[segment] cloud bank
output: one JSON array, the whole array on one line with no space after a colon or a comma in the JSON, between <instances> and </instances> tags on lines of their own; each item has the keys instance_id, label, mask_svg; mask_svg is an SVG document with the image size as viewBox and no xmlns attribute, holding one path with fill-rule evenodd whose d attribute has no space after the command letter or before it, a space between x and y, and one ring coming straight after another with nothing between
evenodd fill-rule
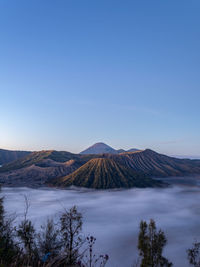
<instances>
[{"instance_id":1,"label":"cloud bank","mask_svg":"<svg viewBox=\"0 0 200 267\"><path fill-rule=\"evenodd\" d=\"M8 212L16 212L18 216L17 220L20 220L23 212L24 202L24 194L28 196L31 204L29 212L29 218L32 219L37 226L48 217L59 215L63 208L69 208L73 205L77 205L83 214L84 223L83 228L85 234L93 234L97 239L96 244L96 248L99 253L107 253L110 257L107 267L130 267L138 255L137 248L137 238L140 220L148 220L151 218L155 219L158 227L163 229L168 239L168 243L165 249L165 255L177 266L187 267L188 263L186 253L186 249L190 247L195 238L200 240L200 187L196 186L177 185L170 188L162 189L136 189L117 191L98 191L76 190L39 189L17 188L3 188L2 193L5 197L5 207Z\"/></svg>"}]
</instances>

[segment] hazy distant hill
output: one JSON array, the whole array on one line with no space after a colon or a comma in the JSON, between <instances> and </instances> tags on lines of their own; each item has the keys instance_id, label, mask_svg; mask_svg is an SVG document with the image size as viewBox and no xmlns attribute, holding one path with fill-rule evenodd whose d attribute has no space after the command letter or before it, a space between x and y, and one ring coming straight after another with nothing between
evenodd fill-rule
<instances>
[{"instance_id":1,"label":"hazy distant hill","mask_svg":"<svg viewBox=\"0 0 200 267\"><path fill-rule=\"evenodd\" d=\"M112 154L117 154L125 152L131 152L138 151L138 149L130 149L127 151L123 149L119 149L117 150L106 144L101 142L97 143L96 143L85 150L79 153L82 154L103 154L107 153Z\"/></svg>"},{"instance_id":2,"label":"hazy distant hill","mask_svg":"<svg viewBox=\"0 0 200 267\"><path fill-rule=\"evenodd\" d=\"M123 149L119 149L117 150L116 150L118 154L121 153L127 152Z\"/></svg>"},{"instance_id":3,"label":"hazy distant hill","mask_svg":"<svg viewBox=\"0 0 200 267\"><path fill-rule=\"evenodd\" d=\"M132 152L141 151L139 149L133 148L131 149L130 149L124 152Z\"/></svg>"},{"instance_id":4,"label":"hazy distant hill","mask_svg":"<svg viewBox=\"0 0 200 267\"><path fill-rule=\"evenodd\" d=\"M116 150L104 143L100 142L98 143L96 143L80 153L81 154L100 154L107 153L116 154L117 152Z\"/></svg>"},{"instance_id":5,"label":"hazy distant hill","mask_svg":"<svg viewBox=\"0 0 200 267\"><path fill-rule=\"evenodd\" d=\"M37 187L45 184L47 181L57 177L61 177L70 174L82 165L74 160L70 160L66 162L62 163L63 162L56 162L50 159L45 159L47 160L43 160L38 164L33 164L29 166L0 174L0 181L2 184L6 184L8 186L22 186Z\"/></svg>"},{"instance_id":6,"label":"hazy distant hill","mask_svg":"<svg viewBox=\"0 0 200 267\"><path fill-rule=\"evenodd\" d=\"M86 155L75 154L68 152L63 151L47 150L43 151L33 152L22 158L5 165L0 169L0 183L7 185L14 186L38 186L43 184L50 179L64 176L74 171L85 163L94 156Z\"/></svg>"},{"instance_id":7,"label":"hazy distant hill","mask_svg":"<svg viewBox=\"0 0 200 267\"><path fill-rule=\"evenodd\" d=\"M81 161L84 163L87 161L92 158L92 156L75 154L68 152L64 151L46 150L42 150L44 151L39 151L30 153L25 157L19 159L4 165L0 170L1 173L6 171L10 171L30 166L34 164L38 165L43 164L43 160L50 159L56 162L65 162L70 160L74 160Z\"/></svg>"},{"instance_id":8,"label":"hazy distant hill","mask_svg":"<svg viewBox=\"0 0 200 267\"><path fill-rule=\"evenodd\" d=\"M106 158L95 158L97 159L92 159L71 174L67 176L57 179L54 184L57 186L65 187L73 185L83 187L93 188L100 189L119 188L142 187L148 187L157 186L161 184L156 181L149 178L143 174L138 173L140 172L135 172L129 168L122 166L114 160Z\"/></svg>"},{"instance_id":9,"label":"hazy distant hill","mask_svg":"<svg viewBox=\"0 0 200 267\"><path fill-rule=\"evenodd\" d=\"M16 151L0 149L0 165L4 165L5 164L13 161L23 157L31 153L32 152L26 151Z\"/></svg>"}]
</instances>

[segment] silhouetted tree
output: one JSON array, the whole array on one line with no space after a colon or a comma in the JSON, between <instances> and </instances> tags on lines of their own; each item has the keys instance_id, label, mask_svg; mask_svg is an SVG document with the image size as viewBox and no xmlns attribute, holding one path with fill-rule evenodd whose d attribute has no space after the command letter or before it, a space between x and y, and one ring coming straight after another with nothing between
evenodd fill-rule
<instances>
[{"instance_id":1,"label":"silhouetted tree","mask_svg":"<svg viewBox=\"0 0 200 267\"><path fill-rule=\"evenodd\" d=\"M27 260L27 264L32 261L37 261L38 259L38 254L36 242L36 232L34 227L31 221L27 217L30 204L26 196L25 197L25 204L24 217L23 219L18 226L17 231L17 236L21 242L21 245L23 245L23 257Z\"/></svg>"},{"instance_id":2,"label":"silhouetted tree","mask_svg":"<svg viewBox=\"0 0 200 267\"><path fill-rule=\"evenodd\" d=\"M106 264L109 258L109 256L107 254L103 255L96 255L94 252L94 247L96 240L96 238L92 236L88 236L86 239L88 247L85 253L84 252L84 257L83 257L81 266L90 267L94 267L98 265L100 267L104 267Z\"/></svg>"},{"instance_id":3,"label":"silhouetted tree","mask_svg":"<svg viewBox=\"0 0 200 267\"><path fill-rule=\"evenodd\" d=\"M87 237L88 247L84 246L86 239L83 237L81 232L82 228L82 214L78 212L76 206L72 207L69 211L65 211L60 217L60 223L55 224L53 220L49 220L41 227L41 231L37 233L32 223L28 218L28 210L30 205L26 196L25 199L25 205L24 218L16 228L12 226L13 221L9 215L7 219L4 212L3 198L0 198L0 267L23 267L27 266L36 267L48 267L52 266L67 267L93 267L95 266L104 267L108 259L108 255L101 255L97 258L93 253L93 246L96 239L93 237ZM87 263L83 264L82 260L87 253L89 253L89 262L87 256Z\"/></svg>"},{"instance_id":4,"label":"silhouetted tree","mask_svg":"<svg viewBox=\"0 0 200 267\"><path fill-rule=\"evenodd\" d=\"M140 266L143 267L168 267L172 266L172 263L171 263L162 255L164 246L166 245L167 241L167 240L163 231L161 230L157 231L155 221L151 219L149 224L148 225L145 221L141 221L140 226L140 230L138 240L138 244L139 254L141 258L141 261Z\"/></svg>"},{"instance_id":5,"label":"silhouetted tree","mask_svg":"<svg viewBox=\"0 0 200 267\"><path fill-rule=\"evenodd\" d=\"M78 253L81 246L83 245L84 241L83 237L81 236L82 226L82 214L77 210L76 206L74 206L68 211L67 211L61 215L60 221L61 225L61 230L64 249L64 251L66 255L66 262L69 266L72 265L76 264L78 259Z\"/></svg>"},{"instance_id":6,"label":"silhouetted tree","mask_svg":"<svg viewBox=\"0 0 200 267\"><path fill-rule=\"evenodd\" d=\"M39 234L38 235L38 249L39 253L42 258L45 258L45 255L47 255L46 258L53 258L60 254L59 253L62 247L61 239L60 236L60 232L55 223L52 219L48 219L46 223L45 224L41 226L41 230Z\"/></svg>"},{"instance_id":7,"label":"silhouetted tree","mask_svg":"<svg viewBox=\"0 0 200 267\"><path fill-rule=\"evenodd\" d=\"M19 251L19 248L16 243L15 245L14 239L15 229L12 225L13 220L12 216L8 217L5 216L5 213L3 203L3 197L1 197L0 200L0 263L3 265L9 263L11 263L13 260L17 255Z\"/></svg>"},{"instance_id":8,"label":"silhouetted tree","mask_svg":"<svg viewBox=\"0 0 200 267\"><path fill-rule=\"evenodd\" d=\"M194 241L193 246L192 248L187 250L188 259L190 264L196 267L200 267L200 242L195 242Z\"/></svg>"}]
</instances>

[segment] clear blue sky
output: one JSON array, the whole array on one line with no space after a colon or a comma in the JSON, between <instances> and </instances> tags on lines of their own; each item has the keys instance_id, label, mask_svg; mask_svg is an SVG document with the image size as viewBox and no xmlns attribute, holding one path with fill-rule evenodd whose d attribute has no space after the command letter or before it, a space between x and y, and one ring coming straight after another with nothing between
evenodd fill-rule
<instances>
[{"instance_id":1,"label":"clear blue sky","mask_svg":"<svg viewBox=\"0 0 200 267\"><path fill-rule=\"evenodd\" d=\"M132 0L121 1L113 0L0 0L0 147L10 149L28 149L32 150L49 149L67 150L77 153L95 142L102 141L107 143L115 148L128 148L133 147L144 148L148 147L163 153L183 155L200 155L200 0L142 0L138 1Z\"/></svg>"}]
</instances>

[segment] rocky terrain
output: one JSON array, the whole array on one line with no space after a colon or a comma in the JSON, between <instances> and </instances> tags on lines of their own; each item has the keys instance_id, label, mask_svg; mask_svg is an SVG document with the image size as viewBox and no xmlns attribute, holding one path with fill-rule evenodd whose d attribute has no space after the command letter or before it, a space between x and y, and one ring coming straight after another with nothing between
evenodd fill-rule
<instances>
[{"instance_id":1,"label":"rocky terrain","mask_svg":"<svg viewBox=\"0 0 200 267\"><path fill-rule=\"evenodd\" d=\"M159 186L162 184L152 179L146 175L142 173L134 171L131 169L119 164L118 162L112 159L108 158L96 158L90 160L85 164L75 171L67 176L60 178L54 180L54 182L49 181L54 185L63 187L67 187L73 185L81 187L93 188L98 189L125 188L136 187L148 187Z\"/></svg>"},{"instance_id":2,"label":"rocky terrain","mask_svg":"<svg viewBox=\"0 0 200 267\"><path fill-rule=\"evenodd\" d=\"M145 187L159 186L161 185L152 178L160 178L186 176L190 176L194 174L200 174L200 160L179 159L160 154L147 148L146 150L137 150L133 152L110 153L92 154L74 154L69 152L63 151L48 150L29 153L28 155L11 162L3 165L0 169L0 184L8 186L36 186L47 185L63 187L67 187L73 185L84 187L104 189L110 188Z\"/></svg>"}]
</instances>

